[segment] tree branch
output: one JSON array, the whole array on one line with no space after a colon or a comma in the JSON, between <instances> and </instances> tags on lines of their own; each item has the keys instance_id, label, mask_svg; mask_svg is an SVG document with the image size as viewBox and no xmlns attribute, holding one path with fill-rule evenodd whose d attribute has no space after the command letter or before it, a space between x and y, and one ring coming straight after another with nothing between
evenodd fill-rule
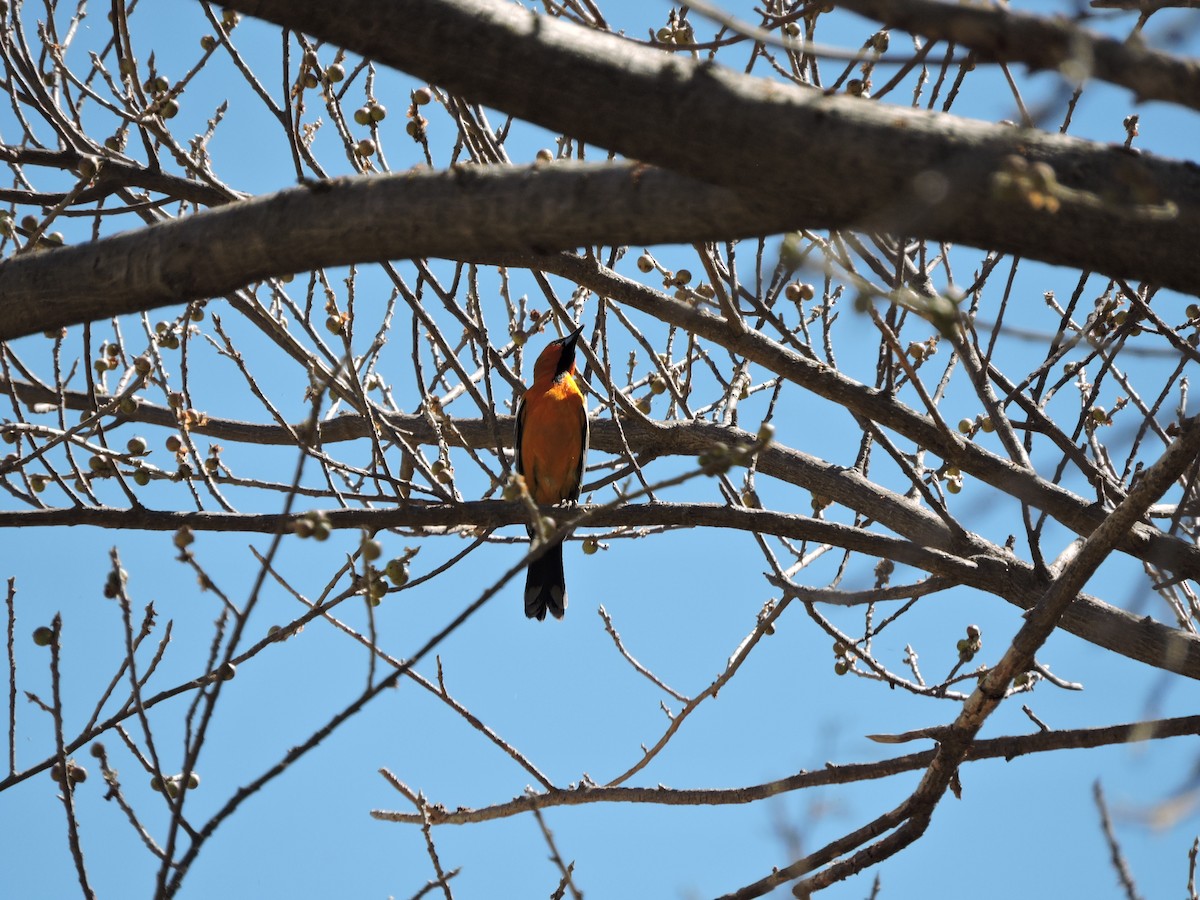
<instances>
[{"instance_id":1,"label":"tree branch","mask_svg":"<svg viewBox=\"0 0 1200 900\"><path fill-rule=\"evenodd\" d=\"M801 226L807 217L796 210L759 211L729 190L702 185L684 176L627 163L589 164L564 161L550 165L519 167L457 167L447 172L412 172L368 178L344 178L318 182L79 245L12 257L0 262L0 341L92 320L227 294L262 278L326 267L406 258L439 257L483 262L532 251L566 250L589 244L684 243L768 234Z\"/></svg>"},{"instance_id":2,"label":"tree branch","mask_svg":"<svg viewBox=\"0 0 1200 900\"><path fill-rule=\"evenodd\" d=\"M1115 40L1084 29L1064 18L1036 16L1007 9L976 7L930 0L840 0L837 5L884 24L932 39L945 41L974 50L982 61L1025 63L1031 70L1055 70L1074 83L1095 77L1130 89L1137 101L1160 100L1200 110L1200 66L1193 60L1182 59L1147 47L1137 42Z\"/></svg>"},{"instance_id":3,"label":"tree branch","mask_svg":"<svg viewBox=\"0 0 1200 900\"><path fill-rule=\"evenodd\" d=\"M506 818L535 809L606 802L671 805L726 805L751 803L796 790L879 779L927 767L937 750L929 750L877 762L827 766L822 770L800 772L786 778L747 787L724 789L673 789L661 787L610 787L583 785L576 789L556 789L541 793L527 793L506 802L475 809L461 807L451 810L437 804L427 808L432 824L466 824ZM1095 728L1043 732L976 741L968 752L964 761L1002 758L1008 761L1023 755L1067 749L1084 749L1200 734L1200 716L1184 717ZM371 816L379 820L415 824L423 822L420 814L373 809Z\"/></svg>"},{"instance_id":4,"label":"tree branch","mask_svg":"<svg viewBox=\"0 0 1200 900\"><path fill-rule=\"evenodd\" d=\"M349 0L335 5L316 0L230 0L228 7L312 34L439 85L456 94L633 158L735 190L766 215L778 216L781 210L802 210L808 227L878 230L975 246L1118 276L1147 280L1200 294L1200 261L1185 237L1200 230L1200 171L1185 164L1136 155L1082 140L897 107L756 78L664 52L496 0ZM1075 197L1053 214L997 192L993 180L1013 154L1047 163ZM799 154L819 178L787 178ZM1125 236L1136 221L1140 240L1131 242ZM1175 212L1156 220L1150 207L1167 211Z\"/></svg>"},{"instance_id":5,"label":"tree branch","mask_svg":"<svg viewBox=\"0 0 1200 900\"><path fill-rule=\"evenodd\" d=\"M1023 609L1034 608L1047 586L1029 564L982 540L971 548L980 553L968 559L906 540L805 516L711 504L659 503L610 507L580 507L577 511L588 527L629 528L715 527L822 543L909 565L1002 598ZM1062 627L1085 640L1160 669L1200 680L1200 638L1145 617L1140 617L1081 593L1063 617ZM0 527L44 527L72 525L173 532L185 526L196 532L278 533L289 529L296 517L277 514L243 514L79 507L16 512L0 510ZM410 502L394 509L330 509L325 515L333 529L369 529L398 528L439 530L483 527L491 529L528 522L528 510L520 502L478 501L452 504Z\"/></svg>"}]
</instances>

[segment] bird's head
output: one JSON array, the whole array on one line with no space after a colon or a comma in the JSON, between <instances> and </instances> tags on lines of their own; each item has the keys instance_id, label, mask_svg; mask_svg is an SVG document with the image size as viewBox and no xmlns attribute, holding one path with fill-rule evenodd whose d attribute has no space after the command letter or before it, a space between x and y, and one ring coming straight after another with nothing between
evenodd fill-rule
<instances>
[{"instance_id":1,"label":"bird's head","mask_svg":"<svg viewBox=\"0 0 1200 900\"><path fill-rule=\"evenodd\" d=\"M580 327L564 336L549 343L539 356L535 364L534 373L535 381L553 380L565 373L575 374L575 349L577 341L583 330L583 326Z\"/></svg>"}]
</instances>

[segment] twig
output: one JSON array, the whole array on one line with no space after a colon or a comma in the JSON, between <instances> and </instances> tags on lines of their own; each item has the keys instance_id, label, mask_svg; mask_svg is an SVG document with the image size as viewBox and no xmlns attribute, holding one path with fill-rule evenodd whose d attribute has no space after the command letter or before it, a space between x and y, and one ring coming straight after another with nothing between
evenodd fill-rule
<instances>
[{"instance_id":1,"label":"twig","mask_svg":"<svg viewBox=\"0 0 1200 900\"><path fill-rule=\"evenodd\" d=\"M90 886L79 836L79 826L74 799L75 780L71 771L74 767L73 761L69 761L65 751L63 716L61 696L60 653L61 648L62 618L60 613L56 613L51 623L50 662L53 703L53 715L56 749L62 789L60 795L66 814L69 846L83 895L90 900L94 900L95 894Z\"/></svg>"},{"instance_id":2,"label":"twig","mask_svg":"<svg viewBox=\"0 0 1200 900\"><path fill-rule=\"evenodd\" d=\"M574 883L573 878L574 860L569 864L565 863L557 847L552 833L546 823L540 809L534 805L532 812L535 819L549 848L552 860L560 871L561 878L559 886L552 896L562 897L565 890L569 890L576 900L582 900L583 894Z\"/></svg>"},{"instance_id":3,"label":"twig","mask_svg":"<svg viewBox=\"0 0 1200 900\"><path fill-rule=\"evenodd\" d=\"M1127 900L1142 900L1112 826L1101 782L1097 779L1093 786L1093 794L1100 820L1101 828L1110 853L1111 860Z\"/></svg>"},{"instance_id":4,"label":"twig","mask_svg":"<svg viewBox=\"0 0 1200 900\"><path fill-rule=\"evenodd\" d=\"M877 762L830 765L821 770L803 771L779 780L744 787L724 789L672 789L661 787L634 787L581 785L571 789L553 789L540 794L527 792L511 800L483 808L450 810L440 806L430 806L429 813L434 824L464 824L496 820L526 813L532 809L614 802L682 806L712 806L746 804L793 791L880 779L929 766L937 750L929 750ZM1044 732L975 741L964 760L1002 759L1011 760L1025 755L1069 749L1085 749L1200 734L1200 715L1095 728ZM370 812L375 819L419 825L422 819L414 813L376 810ZM411 802L419 795L383 769L382 775ZM913 739L939 739L946 734L947 725L912 733Z\"/></svg>"},{"instance_id":5,"label":"twig","mask_svg":"<svg viewBox=\"0 0 1200 900\"><path fill-rule=\"evenodd\" d=\"M610 616L604 606L600 604L598 612L604 622L606 631L612 638L618 650L625 659L640 673L661 689L680 702L685 704L690 703L690 699L671 688L634 658L625 648L613 624Z\"/></svg>"}]
</instances>

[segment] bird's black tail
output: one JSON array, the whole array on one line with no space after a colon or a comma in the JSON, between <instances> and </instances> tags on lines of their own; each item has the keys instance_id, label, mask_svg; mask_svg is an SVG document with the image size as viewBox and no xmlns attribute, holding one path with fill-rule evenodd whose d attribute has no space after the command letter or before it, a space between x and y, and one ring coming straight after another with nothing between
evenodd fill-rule
<instances>
[{"instance_id":1,"label":"bird's black tail","mask_svg":"<svg viewBox=\"0 0 1200 900\"><path fill-rule=\"evenodd\" d=\"M554 618L560 619L564 616L567 603L567 598L563 565L562 543L558 542L548 548L544 554L530 563L527 570L525 593L525 613L527 617L544 621L548 609Z\"/></svg>"}]
</instances>

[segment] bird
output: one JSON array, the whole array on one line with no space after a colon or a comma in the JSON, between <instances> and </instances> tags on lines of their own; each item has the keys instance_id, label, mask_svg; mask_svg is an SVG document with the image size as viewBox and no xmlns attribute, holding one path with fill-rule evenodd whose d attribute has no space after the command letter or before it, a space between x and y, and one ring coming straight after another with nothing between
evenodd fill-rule
<instances>
[{"instance_id":1,"label":"bird","mask_svg":"<svg viewBox=\"0 0 1200 900\"><path fill-rule=\"evenodd\" d=\"M516 411L515 452L516 471L523 477L530 496L539 506L578 501L589 443L589 424L585 399L579 385L575 363L576 343L583 330L583 326L549 343L535 362L533 381L520 400ZM528 565L524 598L526 616L543 622L548 611L557 619L564 617L567 602L561 539L556 541ZM531 524L527 528L531 539L536 531Z\"/></svg>"}]
</instances>

